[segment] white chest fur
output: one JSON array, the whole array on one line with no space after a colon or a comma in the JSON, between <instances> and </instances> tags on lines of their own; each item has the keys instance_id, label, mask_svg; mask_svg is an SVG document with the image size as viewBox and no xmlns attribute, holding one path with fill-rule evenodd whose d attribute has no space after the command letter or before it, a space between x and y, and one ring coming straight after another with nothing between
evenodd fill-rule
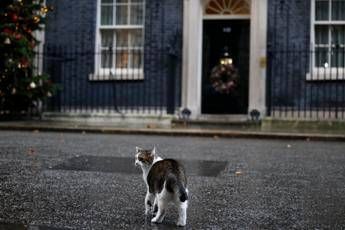
<instances>
[{"instance_id":1,"label":"white chest fur","mask_svg":"<svg viewBox=\"0 0 345 230\"><path fill-rule=\"evenodd\" d=\"M147 166L143 165L141 166L143 173L143 179L147 186L147 177L150 170L153 165L157 162L163 160L161 157L156 157L153 162L151 166Z\"/></svg>"}]
</instances>

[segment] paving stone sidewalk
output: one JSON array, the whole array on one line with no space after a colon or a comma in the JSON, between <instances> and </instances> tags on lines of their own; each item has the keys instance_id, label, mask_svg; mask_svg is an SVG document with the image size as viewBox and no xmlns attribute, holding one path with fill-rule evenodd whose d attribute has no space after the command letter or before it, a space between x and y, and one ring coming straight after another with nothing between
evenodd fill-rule
<instances>
[{"instance_id":1,"label":"paving stone sidewalk","mask_svg":"<svg viewBox=\"0 0 345 230\"><path fill-rule=\"evenodd\" d=\"M192 136L207 137L250 138L273 139L292 139L309 140L332 141L345 141L345 130L344 132L337 130L318 130L281 129L262 130L259 126L252 125L248 126L237 125L233 126L217 125L212 127L206 126L195 127L189 126L176 126L172 127L166 125L148 124L142 124L138 123L130 124L126 123L96 122L85 122L41 121L16 121L0 122L0 130L43 131L67 132L86 133L122 134L162 135L171 136Z\"/></svg>"}]
</instances>

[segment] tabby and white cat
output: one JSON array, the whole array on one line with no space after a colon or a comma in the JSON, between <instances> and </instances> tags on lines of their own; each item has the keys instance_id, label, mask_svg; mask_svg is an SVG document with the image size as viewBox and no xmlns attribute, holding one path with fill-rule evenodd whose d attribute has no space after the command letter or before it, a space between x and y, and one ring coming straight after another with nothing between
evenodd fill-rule
<instances>
[{"instance_id":1,"label":"tabby and white cat","mask_svg":"<svg viewBox=\"0 0 345 230\"><path fill-rule=\"evenodd\" d=\"M183 166L175 160L171 159L163 159L156 154L156 149L146 150L136 147L135 165L141 166L143 174L143 178L147 187L147 193L145 199L145 214L147 215L151 213L157 212L154 218L152 218L151 222L158 223L162 222L166 214L168 204L171 202L177 206L179 215L177 223L178 226L185 226L186 224L188 201L188 197L187 180Z\"/></svg>"}]
</instances>

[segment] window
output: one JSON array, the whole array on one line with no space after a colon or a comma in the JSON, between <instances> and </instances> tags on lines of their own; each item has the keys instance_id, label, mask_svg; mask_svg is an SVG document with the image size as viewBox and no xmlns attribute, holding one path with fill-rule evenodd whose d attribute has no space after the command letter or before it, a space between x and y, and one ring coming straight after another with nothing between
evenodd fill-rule
<instances>
[{"instance_id":1,"label":"window","mask_svg":"<svg viewBox=\"0 0 345 230\"><path fill-rule=\"evenodd\" d=\"M100 4L99 13L98 38L98 42L96 62L97 63L96 70L100 72L97 74L100 80L111 79L121 79L125 80L138 79L143 79L143 53L144 31L144 0L99 0Z\"/></svg>"},{"instance_id":2,"label":"window","mask_svg":"<svg viewBox=\"0 0 345 230\"><path fill-rule=\"evenodd\" d=\"M224 15L228 15L232 14L237 15L249 15L250 13L250 0L210 0L207 4L205 8L205 14L214 15L214 14L218 15L219 14Z\"/></svg>"},{"instance_id":3,"label":"window","mask_svg":"<svg viewBox=\"0 0 345 230\"><path fill-rule=\"evenodd\" d=\"M345 0L312 0L312 36L311 36L313 47L313 62L312 66L314 67L312 80L334 80L345 79L343 73L345 66Z\"/></svg>"}]
</instances>

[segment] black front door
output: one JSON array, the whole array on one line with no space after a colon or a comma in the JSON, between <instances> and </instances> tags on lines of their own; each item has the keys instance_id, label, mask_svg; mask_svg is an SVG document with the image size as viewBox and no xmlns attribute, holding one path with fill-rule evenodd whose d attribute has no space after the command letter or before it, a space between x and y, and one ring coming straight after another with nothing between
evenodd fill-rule
<instances>
[{"instance_id":1,"label":"black front door","mask_svg":"<svg viewBox=\"0 0 345 230\"><path fill-rule=\"evenodd\" d=\"M248 87L249 65L249 44L250 20L204 20L203 25L203 62L202 85L202 114L246 114L248 109ZM221 91L215 87L214 78L211 81L211 73L214 68L220 64L220 59L227 50L233 62L233 66L237 71L237 78L236 86L231 88L227 92ZM228 78L224 78L223 82L226 83Z\"/></svg>"}]
</instances>

